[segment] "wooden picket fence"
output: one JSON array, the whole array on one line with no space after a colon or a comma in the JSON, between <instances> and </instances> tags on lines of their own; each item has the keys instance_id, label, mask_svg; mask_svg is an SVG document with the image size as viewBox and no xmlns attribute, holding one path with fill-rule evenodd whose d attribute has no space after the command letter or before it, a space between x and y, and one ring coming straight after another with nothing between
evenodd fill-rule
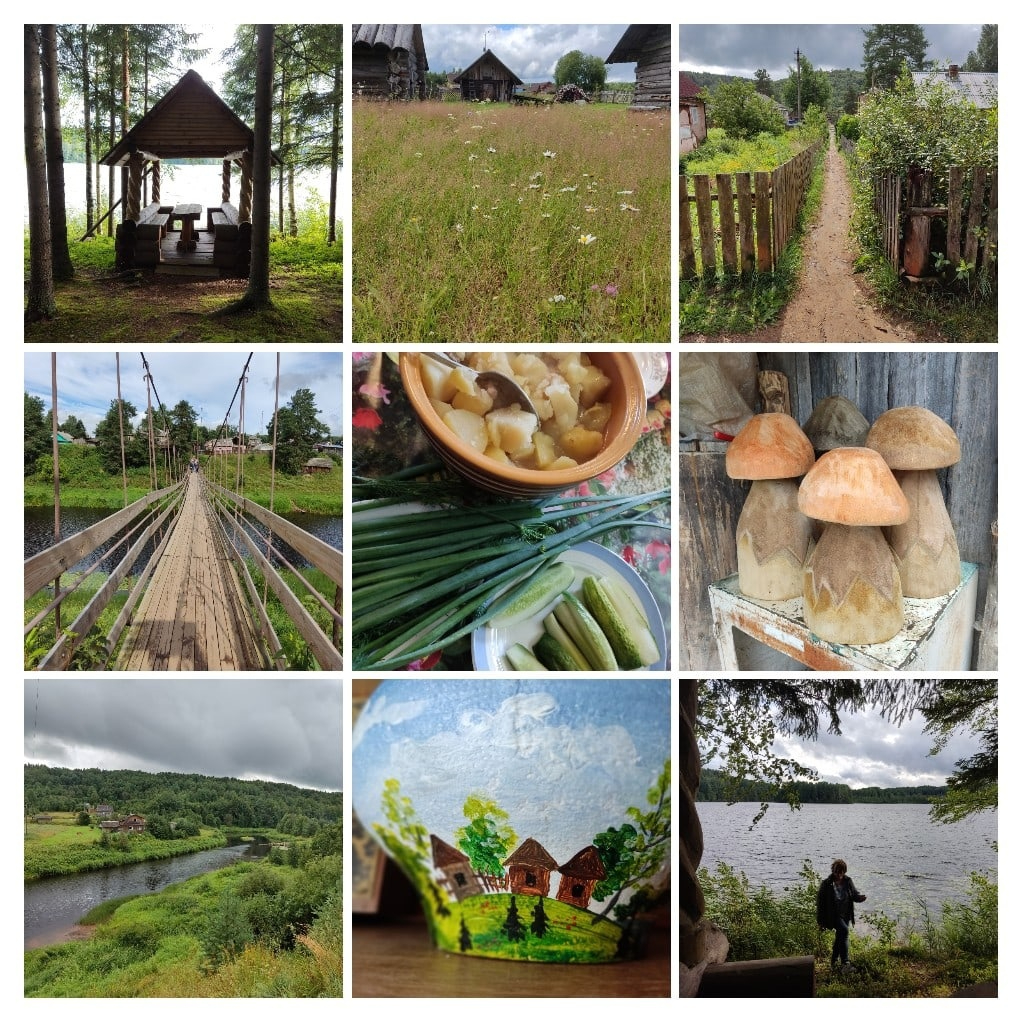
<instances>
[{"instance_id":1,"label":"wooden picket fence","mask_svg":"<svg viewBox=\"0 0 1024 1024\"><path fill-rule=\"evenodd\" d=\"M821 143L816 143L772 171L709 175L679 176L679 225L680 273L684 277L748 274L754 271L771 273L796 227L800 208L807 191ZM715 205L718 213L716 226Z\"/></svg>"},{"instance_id":2,"label":"wooden picket fence","mask_svg":"<svg viewBox=\"0 0 1024 1024\"><path fill-rule=\"evenodd\" d=\"M903 245L907 219L917 216L945 220L945 257L956 267L962 261L972 269L988 268L989 273L995 274L998 237L998 168L966 168L955 166L949 168L947 193L950 198L945 206L933 205L932 198L935 185L930 172L912 181L908 175L880 174L872 176L873 207L879 222L883 249L893 269L899 273L903 260Z\"/></svg>"}]
</instances>

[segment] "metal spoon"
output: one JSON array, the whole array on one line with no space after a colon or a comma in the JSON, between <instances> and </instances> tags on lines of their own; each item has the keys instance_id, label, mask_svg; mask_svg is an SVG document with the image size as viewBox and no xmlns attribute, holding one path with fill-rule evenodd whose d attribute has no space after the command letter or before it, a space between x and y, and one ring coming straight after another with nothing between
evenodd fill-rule
<instances>
[{"instance_id":1,"label":"metal spoon","mask_svg":"<svg viewBox=\"0 0 1024 1024\"><path fill-rule=\"evenodd\" d=\"M536 409L526 392L511 378L497 371L474 371L465 364L443 353L429 352L424 354L436 361L454 368L469 369L476 374L475 383L492 395L495 408L503 408L517 403L521 410L531 413L539 419Z\"/></svg>"}]
</instances>

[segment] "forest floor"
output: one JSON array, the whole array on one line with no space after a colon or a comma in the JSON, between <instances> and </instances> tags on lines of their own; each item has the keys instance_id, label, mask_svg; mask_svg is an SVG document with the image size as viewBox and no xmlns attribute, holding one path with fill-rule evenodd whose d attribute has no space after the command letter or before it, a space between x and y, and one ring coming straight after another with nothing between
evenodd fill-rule
<instances>
[{"instance_id":1,"label":"forest floor","mask_svg":"<svg viewBox=\"0 0 1024 1024\"><path fill-rule=\"evenodd\" d=\"M825 161L823 194L817 217L806 229L801 274L795 293L776 323L743 335L719 336L698 336L692 340L712 342L744 341L767 342L908 342L919 340L909 328L891 323L875 309L873 298L863 276L855 274L853 267L854 253L848 236L852 206L851 193L842 158L831 139Z\"/></svg>"},{"instance_id":2,"label":"forest floor","mask_svg":"<svg viewBox=\"0 0 1024 1024\"><path fill-rule=\"evenodd\" d=\"M58 315L51 320L25 324L25 343L72 343L125 342L136 344L191 342L243 343L266 342L339 343L342 339L342 283L340 258L336 263L291 263L271 267L270 284L272 308L264 311L217 315L230 303L242 296L248 283L243 279L189 279L159 276L147 271L112 272L113 255L106 266L76 264L75 279L55 284Z\"/></svg>"}]
</instances>

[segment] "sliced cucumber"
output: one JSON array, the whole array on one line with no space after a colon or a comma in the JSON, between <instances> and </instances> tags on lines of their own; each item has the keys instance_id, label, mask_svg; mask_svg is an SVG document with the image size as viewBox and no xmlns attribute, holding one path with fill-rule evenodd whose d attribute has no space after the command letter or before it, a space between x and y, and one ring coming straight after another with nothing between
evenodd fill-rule
<instances>
[{"instance_id":1,"label":"sliced cucumber","mask_svg":"<svg viewBox=\"0 0 1024 1024\"><path fill-rule=\"evenodd\" d=\"M619 667L625 670L632 670L644 667L644 663L637 645L629 629L610 599L601 581L594 576L586 576L583 581L581 591L584 603L596 620L610 643Z\"/></svg>"},{"instance_id":2,"label":"sliced cucumber","mask_svg":"<svg viewBox=\"0 0 1024 1024\"><path fill-rule=\"evenodd\" d=\"M588 671L592 668L582 652L559 622L553 612L544 618L543 623L545 630L552 635L573 658L577 663L577 669L581 671Z\"/></svg>"},{"instance_id":3,"label":"sliced cucumber","mask_svg":"<svg viewBox=\"0 0 1024 1024\"><path fill-rule=\"evenodd\" d=\"M506 659L515 671L546 671L546 666L536 658L532 652L523 645L517 643L508 648L505 655Z\"/></svg>"},{"instance_id":4,"label":"sliced cucumber","mask_svg":"<svg viewBox=\"0 0 1024 1024\"><path fill-rule=\"evenodd\" d=\"M556 617L580 649L592 669L599 671L615 671L618 667L614 653L601 627L575 594L565 593L555 610Z\"/></svg>"},{"instance_id":5,"label":"sliced cucumber","mask_svg":"<svg viewBox=\"0 0 1024 1024\"><path fill-rule=\"evenodd\" d=\"M565 562L557 562L539 570L508 594L499 599L494 612L486 624L492 628L505 628L526 620L541 611L564 592L573 583L575 578L573 568Z\"/></svg>"},{"instance_id":6,"label":"sliced cucumber","mask_svg":"<svg viewBox=\"0 0 1024 1024\"><path fill-rule=\"evenodd\" d=\"M559 672L569 672L580 671L577 663L567 650L548 632L544 632L535 644L533 650L534 655L548 670Z\"/></svg>"},{"instance_id":7,"label":"sliced cucumber","mask_svg":"<svg viewBox=\"0 0 1024 1024\"><path fill-rule=\"evenodd\" d=\"M656 638L644 611L631 588L620 577L609 575L600 578L600 583L627 628L637 647L644 667L648 667L657 664L661 658L661 652Z\"/></svg>"}]
</instances>

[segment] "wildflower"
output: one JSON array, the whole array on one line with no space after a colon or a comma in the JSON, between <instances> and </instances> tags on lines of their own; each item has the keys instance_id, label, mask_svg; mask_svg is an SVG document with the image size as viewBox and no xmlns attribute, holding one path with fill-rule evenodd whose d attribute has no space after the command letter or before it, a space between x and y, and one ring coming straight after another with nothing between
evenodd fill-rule
<instances>
[{"instance_id":1,"label":"wildflower","mask_svg":"<svg viewBox=\"0 0 1024 1024\"><path fill-rule=\"evenodd\" d=\"M477 155L475 154L470 154L468 158L470 162L471 161L478 159Z\"/></svg>"},{"instance_id":2,"label":"wildflower","mask_svg":"<svg viewBox=\"0 0 1024 1024\"><path fill-rule=\"evenodd\" d=\"M582 234L579 239L579 243L583 245L588 246L597 240L596 237L590 234Z\"/></svg>"},{"instance_id":3,"label":"wildflower","mask_svg":"<svg viewBox=\"0 0 1024 1024\"><path fill-rule=\"evenodd\" d=\"M616 296L618 293L618 287L613 283L607 283L604 289L605 294L611 296Z\"/></svg>"},{"instance_id":4,"label":"wildflower","mask_svg":"<svg viewBox=\"0 0 1024 1024\"><path fill-rule=\"evenodd\" d=\"M557 294L551 297L547 300L551 303L562 303L566 301L566 296L562 294Z\"/></svg>"},{"instance_id":5,"label":"wildflower","mask_svg":"<svg viewBox=\"0 0 1024 1024\"><path fill-rule=\"evenodd\" d=\"M379 383L365 383L359 387L359 393L369 398L381 399L385 404L390 404L390 389Z\"/></svg>"},{"instance_id":6,"label":"wildflower","mask_svg":"<svg viewBox=\"0 0 1024 1024\"><path fill-rule=\"evenodd\" d=\"M480 207L479 206L478 204L474 204L471 208L472 211L478 211Z\"/></svg>"},{"instance_id":7,"label":"wildflower","mask_svg":"<svg viewBox=\"0 0 1024 1024\"><path fill-rule=\"evenodd\" d=\"M529 189L540 189L542 186L538 184L533 183L528 186Z\"/></svg>"},{"instance_id":8,"label":"wildflower","mask_svg":"<svg viewBox=\"0 0 1024 1024\"><path fill-rule=\"evenodd\" d=\"M496 153L497 151L495 147L488 147L487 152L490 153Z\"/></svg>"},{"instance_id":9,"label":"wildflower","mask_svg":"<svg viewBox=\"0 0 1024 1024\"><path fill-rule=\"evenodd\" d=\"M538 178L543 176L543 172L537 171L530 175L530 180L532 181Z\"/></svg>"},{"instance_id":10,"label":"wildflower","mask_svg":"<svg viewBox=\"0 0 1024 1024\"><path fill-rule=\"evenodd\" d=\"M377 412L371 408L359 408L353 415L353 427L368 429L374 430L384 422Z\"/></svg>"},{"instance_id":11,"label":"wildflower","mask_svg":"<svg viewBox=\"0 0 1024 1024\"><path fill-rule=\"evenodd\" d=\"M456 233L461 233L465 230L464 229L463 225L460 223L456 223L455 228Z\"/></svg>"},{"instance_id":12,"label":"wildflower","mask_svg":"<svg viewBox=\"0 0 1024 1024\"><path fill-rule=\"evenodd\" d=\"M577 186L567 186L559 189L559 193L574 192L577 190Z\"/></svg>"},{"instance_id":13,"label":"wildflower","mask_svg":"<svg viewBox=\"0 0 1024 1024\"><path fill-rule=\"evenodd\" d=\"M585 212L592 213L597 211L599 209L596 207L591 205L587 205L589 206L584 207Z\"/></svg>"},{"instance_id":14,"label":"wildflower","mask_svg":"<svg viewBox=\"0 0 1024 1024\"><path fill-rule=\"evenodd\" d=\"M633 190L622 190L615 193L618 195L631 195L633 194Z\"/></svg>"},{"instance_id":15,"label":"wildflower","mask_svg":"<svg viewBox=\"0 0 1024 1024\"><path fill-rule=\"evenodd\" d=\"M543 154L544 157L553 159L556 155L555 151L545 150Z\"/></svg>"},{"instance_id":16,"label":"wildflower","mask_svg":"<svg viewBox=\"0 0 1024 1024\"><path fill-rule=\"evenodd\" d=\"M543 219L552 217L552 214L549 212L545 213L541 213L541 218Z\"/></svg>"},{"instance_id":17,"label":"wildflower","mask_svg":"<svg viewBox=\"0 0 1024 1024\"><path fill-rule=\"evenodd\" d=\"M625 203L621 203L619 209L624 212L639 212L639 208L635 206Z\"/></svg>"},{"instance_id":18,"label":"wildflower","mask_svg":"<svg viewBox=\"0 0 1024 1024\"><path fill-rule=\"evenodd\" d=\"M414 155L417 158L422 158L423 155L422 152L417 151Z\"/></svg>"}]
</instances>

